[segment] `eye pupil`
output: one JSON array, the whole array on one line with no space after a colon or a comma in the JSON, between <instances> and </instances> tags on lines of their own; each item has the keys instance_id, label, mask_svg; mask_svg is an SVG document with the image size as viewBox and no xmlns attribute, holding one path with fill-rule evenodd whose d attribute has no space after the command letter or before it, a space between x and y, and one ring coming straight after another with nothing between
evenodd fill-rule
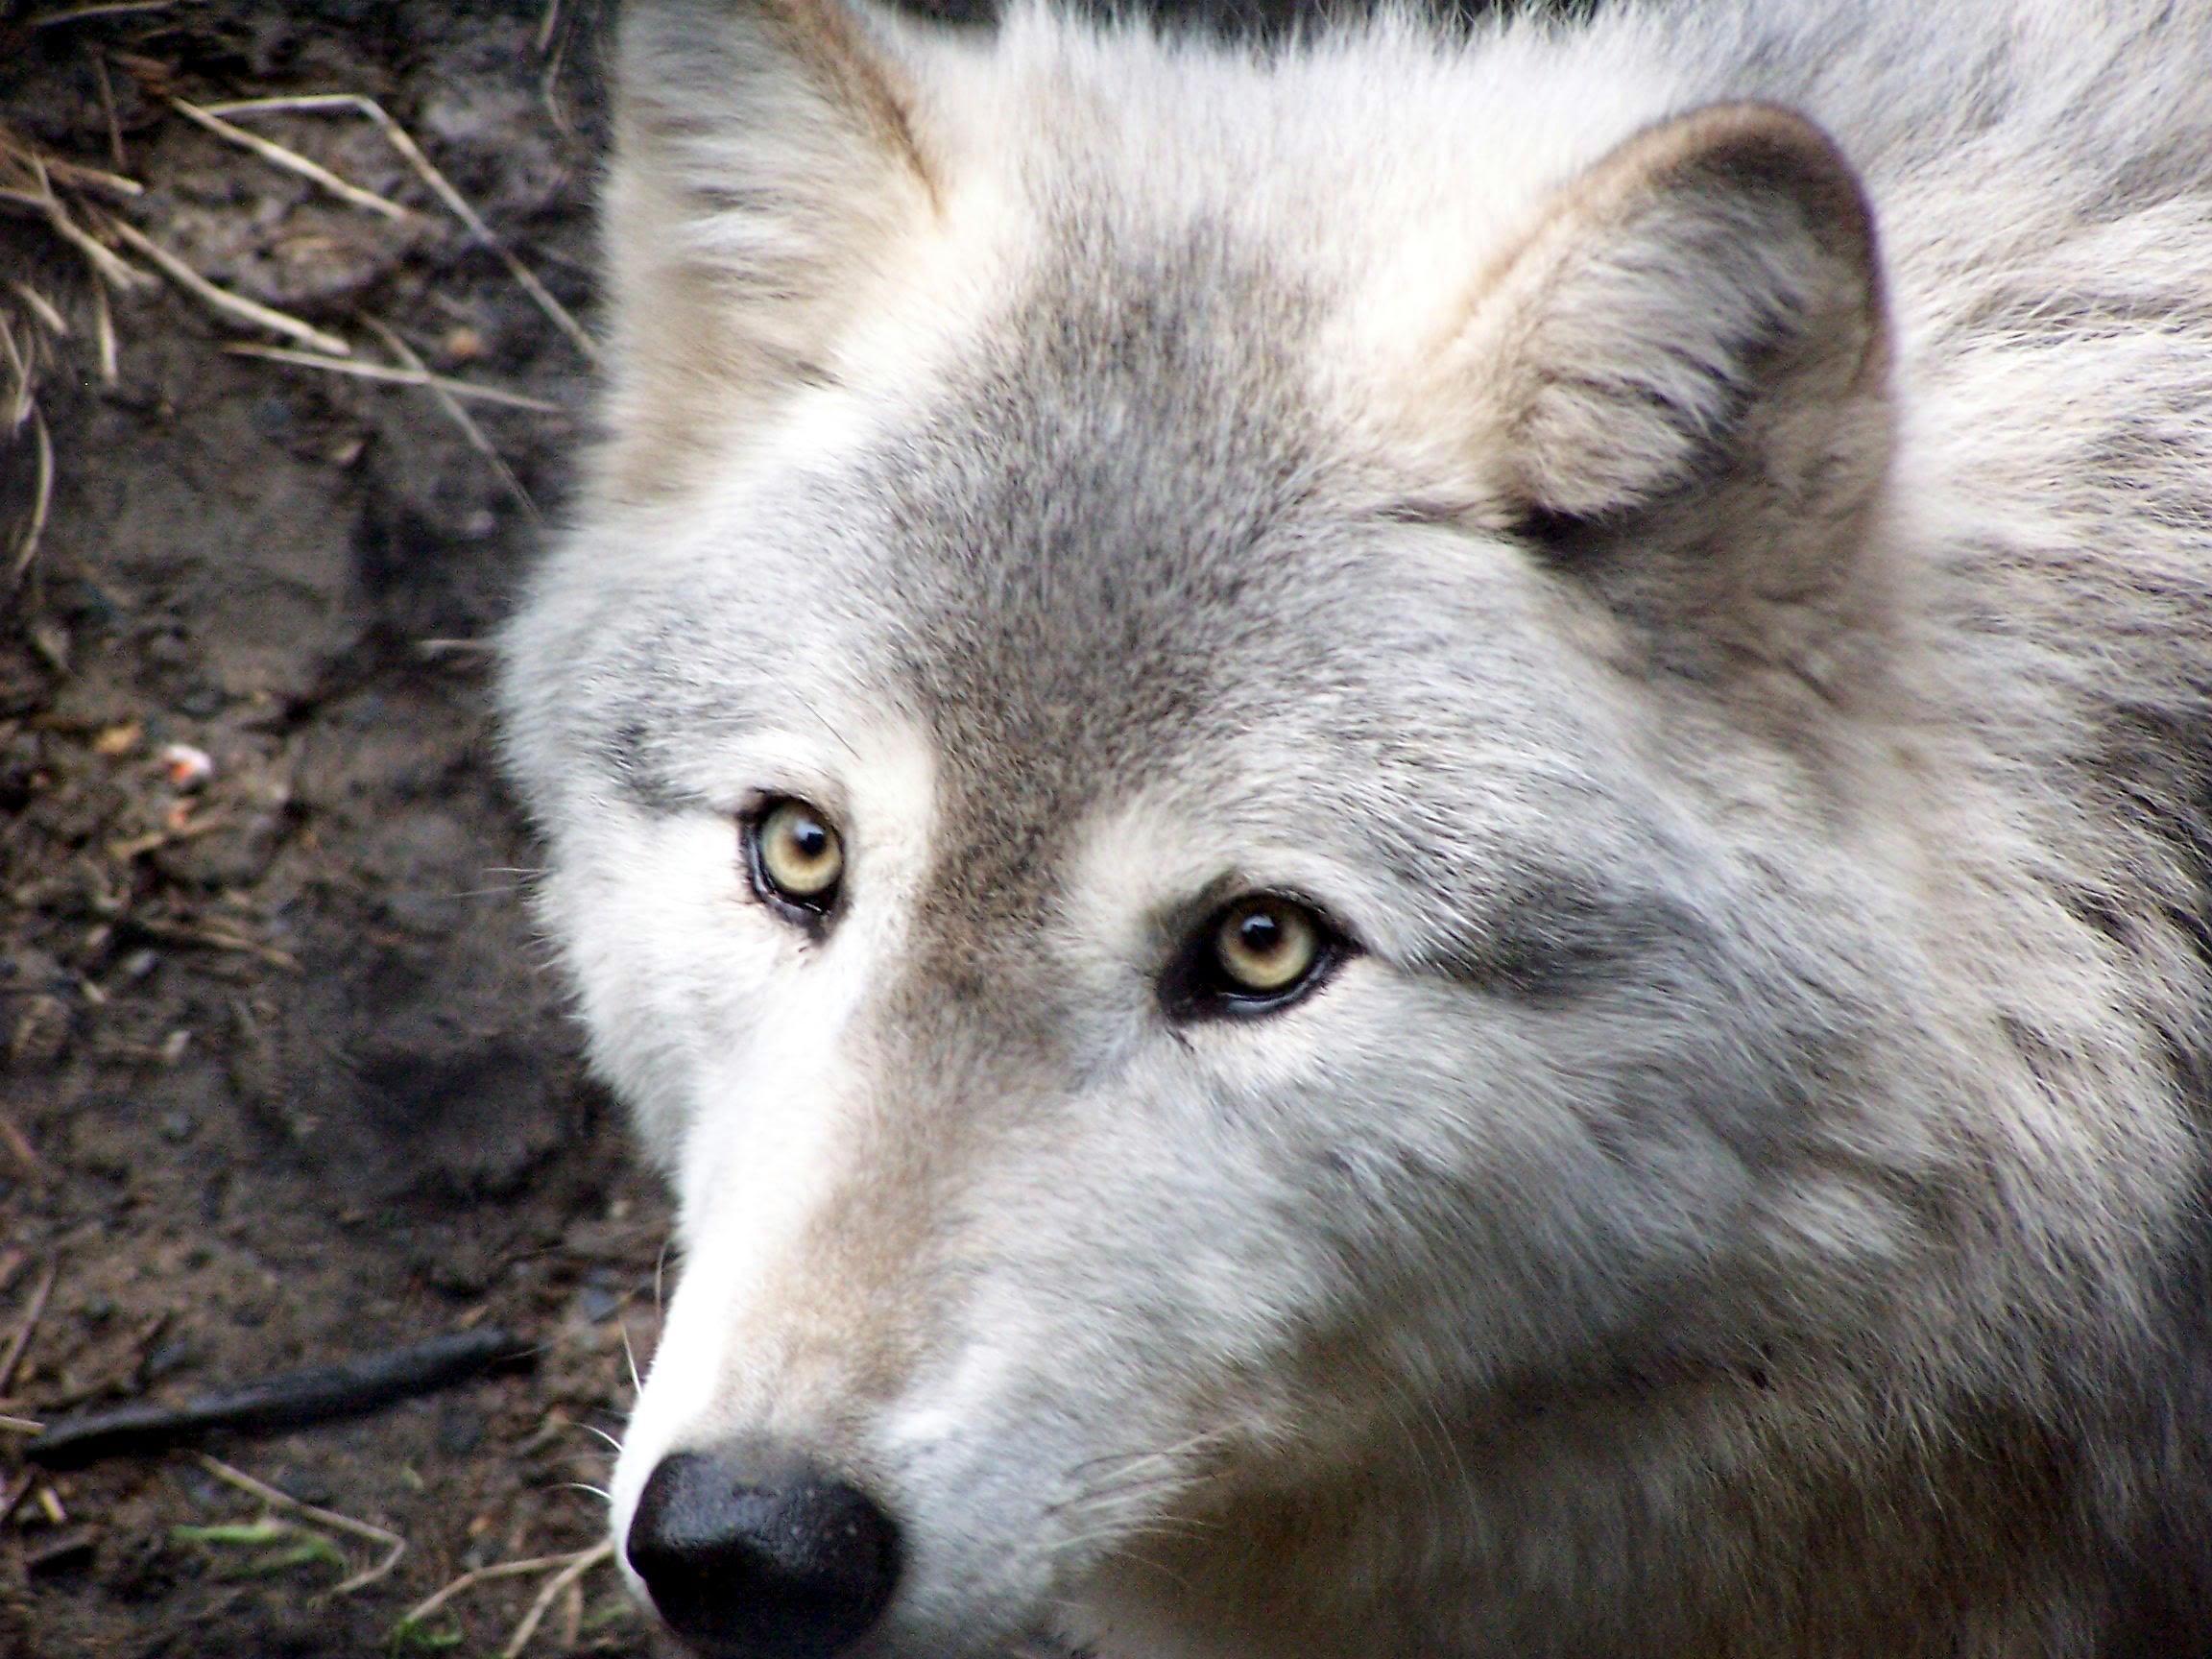
<instances>
[{"instance_id":1,"label":"eye pupil","mask_svg":"<svg viewBox=\"0 0 2212 1659\"><path fill-rule=\"evenodd\" d=\"M1243 916L1236 924L1238 944L1247 953L1262 957L1276 954L1285 948L1286 929L1279 918L1268 912L1254 912Z\"/></svg>"}]
</instances>

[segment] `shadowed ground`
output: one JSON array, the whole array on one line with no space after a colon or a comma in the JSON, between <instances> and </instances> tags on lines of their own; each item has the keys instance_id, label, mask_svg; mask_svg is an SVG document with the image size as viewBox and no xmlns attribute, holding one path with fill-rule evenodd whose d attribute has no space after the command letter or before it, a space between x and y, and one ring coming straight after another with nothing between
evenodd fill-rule
<instances>
[{"instance_id":1,"label":"shadowed ground","mask_svg":"<svg viewBox=\"0 0 2212 1659\"><path fill-rule=\"evenodd\" d=\"M469 1569L594 1545L605 1445L628 1390L621 1334L650 1347L661 1200L626 1163L614 1113L586 1087L517 891L529 850L489 763L484 637L565 492L590 367L559 314L591 320L589 195L600 125L593 7L240 3L69 17L53 2L0 22L0 1361L26 1331L0 1413L36 1422L79 1407L183 1397L480 1323L511 1328L538 1347L538 1364L322 1429L204 1442L224 1461L297 1498L392 1531L408 1546L391 1573L338 1599L324 1593L390 1552L376 1540L267 1503L182 1452L137 1455L49 1476L24 1464L25 1429L1 1427L0 1652L35 1656L377 1653L406 1610ZM645 1631L602 1562L556 1596L527 1651L646 1652ZM551 1569L475 1584L424 1622L421 1636L498 1652ZM416 147L435 180L359 106L219 116L347 181L351 197L179 108L329 92L371 99ZM325 352L337 342L397 381L233 353L233 346ZM403 383L410 367L535 400L524 407ZM543 303L471 229L448 191L540 281Z\"/></svg>"}]
</instances>

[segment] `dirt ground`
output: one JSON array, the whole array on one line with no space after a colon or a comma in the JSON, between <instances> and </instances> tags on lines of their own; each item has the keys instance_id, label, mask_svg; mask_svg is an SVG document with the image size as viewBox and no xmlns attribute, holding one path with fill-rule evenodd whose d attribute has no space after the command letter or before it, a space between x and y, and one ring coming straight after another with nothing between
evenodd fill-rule
<instances>
[{"instance_id":1,"label":"dirt ground","mask_svg":"<svg viewBox=\"0 0 2212 1659\"><path fill-rule=\"evenodd\" d=\"M485 638L566 493L590 364L562 316L592 322L588 198L603 124L596 76L604 20L592 0L37 3L0 10L0 1656L498 1654L542 1592L552 1592L523 1652L647 1654L653 1642L603 1558L477 1580L412 1626L404 1613L469 1570L570 1554L598 1542L609 1429L652 1341L663 1200L626 1158L617 1114L581 1076L557 989L520 902L529 844L492 763ZM102 1403L165 1401L484 1325L517 1333L535 1362L330 1427L204 1439L200 1451L301 1501L403 1539L397 1566L344 1595L338 1581L382 1564L389 1546L255 1496L185 1449L46 1474L24 1460L35 1425ZM228 121L397 205L348 196L186 113L239 100L334 93L373 100L401 142L364 106L232 112ZM239 346L327 353L341 341L383 380L239 352ZM541 299L464 219L448 190L543 289Z\"/></svg>"}]
</instances>

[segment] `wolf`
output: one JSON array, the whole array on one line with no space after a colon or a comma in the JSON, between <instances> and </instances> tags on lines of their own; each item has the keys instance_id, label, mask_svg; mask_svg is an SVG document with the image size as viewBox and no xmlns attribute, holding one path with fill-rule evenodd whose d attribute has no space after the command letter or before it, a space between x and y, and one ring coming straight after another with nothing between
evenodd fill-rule
<instances>
[{"instance_id":1,"label":"wolf","mask_svg":"<svg viewBox=\"0 0 2212 1659\"><path fill-rule=\"evenodd\" d=\"M675 1191L681 1268L613 1481L613 1527L631 1579L684 1642L709 1655L1152 1659L2188 1655L2212 1639L2212 7L2148 0L1657 0L1449 26L1393 10L1254 42L1018 2L992 27L952 27L834 0L630 0L606 201L611 370L587 484L503 639L507 753L547 847L539 905L573 981L591 1052Z\"/></svg>"}]
</instances>

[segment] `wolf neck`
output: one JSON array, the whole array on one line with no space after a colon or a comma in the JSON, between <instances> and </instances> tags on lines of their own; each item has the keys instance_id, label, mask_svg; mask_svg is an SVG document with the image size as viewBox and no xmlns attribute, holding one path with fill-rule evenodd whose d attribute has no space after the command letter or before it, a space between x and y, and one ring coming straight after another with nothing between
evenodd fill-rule
<instances>
[{"instance_id":1,"label":"wolf neck","mask_svg":"<svg viewBox=\"0 0 2212 1659\"><path fill-rule=\"evenodd\" d=\"M1630 1397L1596 1395L1486 1440L1440 1418L1428 1428L1406 1422L1370 1466L1264 1501L1239 1501L1233 1521L1203 1518L1174 1536L1142 1540L1106 1578L1076 1635L1094 1644L1099 1659L1274 1659L1287 1628L1301 1631L1300 1659L1712 1659L1716 1656L1917 1655L1913 1628L1938 1632L1926 1654L2008 1656L2043 1650L2050 1630L2071 1618L2080 1589L2060 1534L2071 1465L2053 1437L1996 1411L1965 1444L1912 1440L1855 1455L1832 1444L1820 1406L1761 1373L1718 1372ZM1818 1559L1854 1564L1822 1577L1763 1575L1757 1563ZM1670 1442L1726 1450L1718 1463L1648 1455ZM1958 1578L1959 1560L2030 1562L2031 1570ZM1760 1479L1739 1483L1734 1466L1756 1464Z\"/></svg>"}]
</instances>

